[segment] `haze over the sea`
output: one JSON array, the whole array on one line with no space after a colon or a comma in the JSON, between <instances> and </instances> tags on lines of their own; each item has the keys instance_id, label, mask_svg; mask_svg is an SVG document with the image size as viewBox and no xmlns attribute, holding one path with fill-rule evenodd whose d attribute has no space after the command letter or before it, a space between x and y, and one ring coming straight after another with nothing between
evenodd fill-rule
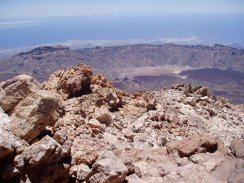
<instances>
[{"instance_id":1,"label":"haze over the sea","mask_svg":"<svg viewBox=\"0 0 244 183\"><path fill-rule=\"evenodd\" d=\"M145 0L125 0L121 1L103 0L73 0L69 1L61 0L56 0L50 1L46 0L32 1L24 0L20 1L16 0L9 1L3 0L0 4L0 49L15 48L64 42L71 40L128 40L138 42L141 40L162 40L165 42L170 42L196 44L210 44L219 43L229 45L236 43L244 47L244 1L240 0L207 0L202 2L193 0L153 0L149 1Z\"/></svg>"}]
</instances>

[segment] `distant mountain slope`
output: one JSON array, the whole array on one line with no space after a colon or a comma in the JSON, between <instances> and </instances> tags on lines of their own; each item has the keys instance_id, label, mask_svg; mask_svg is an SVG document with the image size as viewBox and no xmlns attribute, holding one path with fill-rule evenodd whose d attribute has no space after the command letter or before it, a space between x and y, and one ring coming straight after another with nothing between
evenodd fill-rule
<instances>
[{"instance_id":1,"label":"distant mountain slope","mask_svg":"<svg viewBox=\"0 0 244 183\"><path fill-rule=\"evenodd\" d=\"M209 46L198 45L188 46L169 44L163 45L135 45L115 47L97 47L96 49L84 50L78 51L81 53L82 59L88 62L94 67L100 66L98 67L105 69L109 67L135 67L144 66L167 65L171 65L190 66L194 68L208 68L231 69L244 72L244 49L238 49L221 45Z\"/></svg>"},{"instance_id":2,"label":"distant mountain slope","mask_svg":"<svg viewBox=\"0 0 244 183\"><path fill-rule=\"evenodd\" d=\"M67 47L59 46L47 46L39 47L27 52L20 53L16 55L0 61L0 81L8 79L16 75L24 73L32 76L41 81L46 80L52 72L58 69L71 66L82 62L91 66L96 73L100 73L105 75L115 83L115 85L130 92L134 92L143 89L155 90L170 86L175 83L193 83L197 85L201 84L206 85L216 94L220 93L231 98L231 100L238 103L243 102L244 88L242 79L236 80L235 71L244 73L244 49L234 48L217 44L213 46L195 45L176 45L172 44L158 45L151 45L142 44L135 45L108 47L100 47L77 50L72 50ZM187 79L178 74L184 70L190 76ZM200 70L205 68L217 69L215 70Z\"/></svg>"},{"instance_id":3,"label":"distant mountain slope","mask_svg":"<svg viewBox=\"0 0 244 183\"><path fill-rule=\"evenodd\" d=\"M52 47L48 46L44 47L40 47L25 53L21 53L6 59L0 61L0 73L27 73L32 75L39 74L44 74L47 78L50 73L59 68L76 64L82 61L83 62L90 65L96 69L110 70L110 69L134 67L145 66L169 65L190 66L194 68L208 68L229 69L244 72L244 49L238 49L220 45L216 45L212 47L200 45L188 46L169 44L163 45L134 45L110 47L99 47L88 49L84 49L77 51L71 50L66 47Z\"/></svg>"}]
</instances>

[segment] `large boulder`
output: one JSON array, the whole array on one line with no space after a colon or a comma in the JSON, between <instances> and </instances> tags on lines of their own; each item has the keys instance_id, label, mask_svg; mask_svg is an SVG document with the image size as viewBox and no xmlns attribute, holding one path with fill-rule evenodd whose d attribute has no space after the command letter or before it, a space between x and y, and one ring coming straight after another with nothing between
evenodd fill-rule
<instances>
[{"instance_id":1,"label":"large boulder","mask_svg":"<svg viewBox=\"0 0 244 183\"><path fill-rule=\"evenodd\" d=\"M110 151L104 151L99 157L97 161L93 164L91 172L88 176L87 181L87 183L120 183L124 181L126 176L128 172L128 170L127 168L121 159L117 157Z\"/></svg>"},{"instance_id":2,"label":"large boulder","mask_svg":"<svg viewBox=\"0 0 244 183\"><path fill-rule=\"evenodd\" d=\"M22 100L27 97L30 93L34 92L39 89L39 83L33 78L27 75L21 75L14 77L14 78L1 83L0 86L0 105L6 113L11 113L15 106Z\"/></svg>"},{"instance_id":3,"label":"large boulder","mask_svg":"<svg viewBox=\"0 0 244 183\"><path fill-rule=\"evenodd\" d=\"M22 154L15 157L15 163L16 167L21 168L29 166L32 167L36 167L44 164L55 163L56 163L61 159L62 155L62 149L61 145L57 143L54 139L48 136L45 136L44 138L37 142L33 144L24 150Z\"/></svg>"},{"instance_id":4,"label":"large boulder","mask_svg":"<svg viewBox=\"0 0 244 183\"><path fill-rule=\"evenodd\" d=\"M82 94L89 93L91 89L90 88L92 71L91 71L90 67L87 66L83 64L79 64L77 65L67 69L57 71L53 74L51 76L48 81L43 84L43 89L48 90L53 90L61 95L63 99L67 99L69 98L81 96Z\"/></svg>"},{"instance_id":5,"label":"large boulder","mask_svg":"<svg viewBox=\"0 0 244 183\"><path fill-rule=\"evenodd\" d=\"M59 106L59 102L57 98L57 96L50 92L44 90L40 90L35 93L30 94L30 95L23 100L17 105L10 118L11 118L11 126L13 131L15 135L25 140L30 143L32 140L42 133L47 125L53 125L56 120L57 116L57 112L56 112Z\"/></svg>"},{"instance_id":6,"label":"large boulder","mask_svg":"<svg viewBox=\"0 0 244 183\"><path fill-rule=\"evenodd\" d=\"M168 153L171 153L176 151L180 157L188 157L197 153L201 153L208 152L212 153L218 150L222 145L219 139L216 137L212 135L204 133L205 134L200 134L185 138L185 139L167 144L167 149Z\"/></svg>"},{"instance_id":7,"label":"large boulder","mask_svg":"<svg viewBox=\"0 0 244 183\"><path fill-rule=\"evenodd\" d=\"M62 163L62 158L64 158L61 145L57 143L54 139L46 135L44 138L25 149L22 154L16 156L14 160L14 164L16 168L20 171L22 175L28 176L31 182L41 183L43 182L47 183L58 182L67 182L68 177L69 173L69 165Z\"/></svg>"}]
</instances>

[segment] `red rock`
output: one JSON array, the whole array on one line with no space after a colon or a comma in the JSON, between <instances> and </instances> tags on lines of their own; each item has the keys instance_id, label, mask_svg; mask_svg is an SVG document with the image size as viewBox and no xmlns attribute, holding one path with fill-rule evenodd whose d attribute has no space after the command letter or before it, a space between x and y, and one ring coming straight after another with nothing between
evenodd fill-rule
<instances>
[{"instance_id":1,"label":"red rock","mask_svg":"<svg viewBox=\"0 0 244 183\"><path fill-rule=\"evenodd\" d=\"M180 141L174 142L167 144L167 149L168 153L171 153L176 150L178 153L180 157L188 157L192 155L197 153L208 152L215 152L218 148L218 142L217 138L209 134L198 134L200 135L195 135L184 139Z\"/></svg>"},{"instance_id":2,"label":"red rock","mask_svg":"<svg viewBox=\"0 0 244 183\"><path fill-rule=\"evenodd\" d=\"M82 94L89 93L91 89L90 88L92 71L91 71L90 67L87 66L83 64L79 64L75 66L67 69L57 71L53 74L51 76L48 81L46 81L43 85L43 89L56 91L57 93L61 94L63 99L67 99L69 98L81 96Z\"/></svg>"},{"instance_id":3,"label":"red rock","mask_svg":"<svg viewBox=\"0 0 244 183\"><path fill-rule=\"evenodd\" d=\"M244 139L236 139L232 141L230 145L231 152L238 158L244 158Z\"/></svg>"},{"instance_id":4,"label":"red rock","mask_svg":"<svg viewBox=\"0 0 244 183\"><path fill-rule=\"evenodd\" d=\"M126 166L125 166L122 160L117 157L110 151L104 151L99 157L97 161L93 164L91 172L88 176L87 181L87 183L121 183L125 180L126 174L127 176L128 170Z\"/></svg>"}]
</instances>

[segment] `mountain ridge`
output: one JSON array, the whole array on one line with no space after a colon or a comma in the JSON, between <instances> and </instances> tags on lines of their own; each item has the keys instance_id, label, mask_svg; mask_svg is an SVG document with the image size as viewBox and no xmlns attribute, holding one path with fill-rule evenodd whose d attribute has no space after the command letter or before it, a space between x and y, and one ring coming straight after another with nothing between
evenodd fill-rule
<instances>
[{"instance_id":1,"label":"mountain ridge","mask_svg":"<svg viewBox=\"0 0 244 183\"><path fill-rule=\"evenodd\" d=\"M68 67L82 62L90 65L96 73L101 73L113 81L116 85L129 92L134 92L145 89L161 89L165 87L169 87L175 83L192 83L197 85L202 84L208 86L216 94L222 93L233 101L243 103L244 89L243 84L239 83L231 85L232 80L231 77L227 77L226 83L219 85L215 85L208 76L203 81L193 78L184 78L178 73L188 70L195 70L201 72L197 69L212 68L214 73L216 69L225 70L225 74L231 76L233 72L244 72L244 49L239 49L217 44L213 46L199 45L179 45L171 44L159 45L139 44L137 45L102 47L89 48L80 50L72 50L62 46L52 47L40 47L28 52L25 52L0 61L0 80L4 80L19 74L28 74L40 81L46 80L51 73L58 69ZM154 85L148 82L142 82L136 78L140 76L162 76Z\"/></svg>"}]
</instances>

